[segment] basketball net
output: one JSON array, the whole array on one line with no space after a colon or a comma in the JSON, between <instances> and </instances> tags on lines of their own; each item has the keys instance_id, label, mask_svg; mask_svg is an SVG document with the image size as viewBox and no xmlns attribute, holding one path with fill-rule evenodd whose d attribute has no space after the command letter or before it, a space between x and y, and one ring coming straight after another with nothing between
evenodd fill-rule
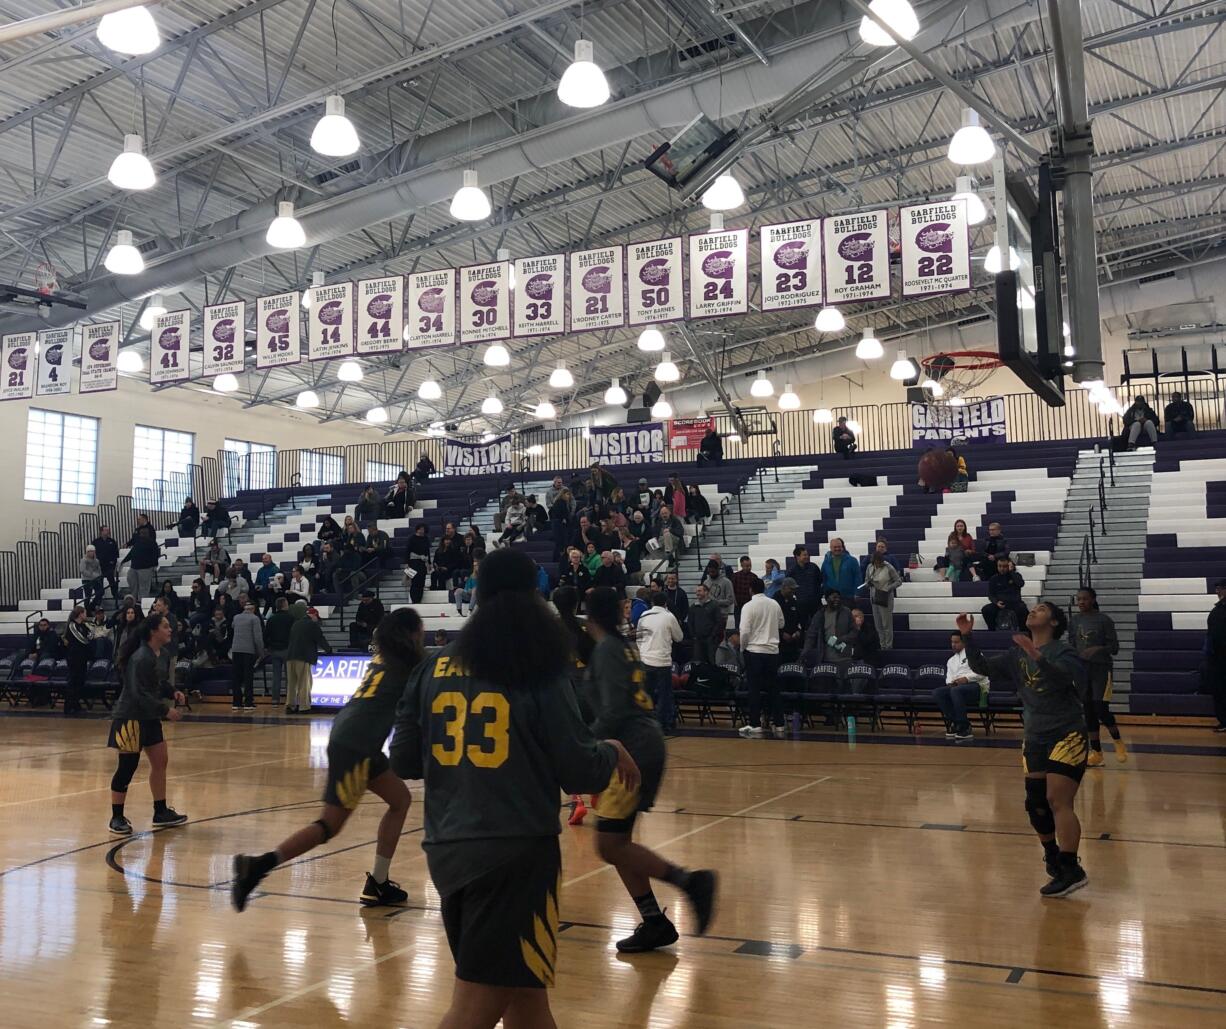
<instances>
[{"instance_id":1,"label":"basketball net","mask_svg":"<svg viewBox=\"0 0 1226 1029\"><path fill-rule=\"evenodd\" d=\"M929 381L938 385L940 389L924 388L931 404L948 405L955 399L969 400L979 388L1002 363L998 355L988 351L967 350L938 353L921 358L920 363L924 374L921 378L921 385Z\"/></svg>"},{"instance_id":2,"label":"basketball net","mask_svg":"<svg viewBox=\"0 0 1226 1029\"><path fill-rule=\"evenodd\" d=\"M37 265L34 274L37 291L44 296L49 296L58 290L58 278L53 266L47 262L42 262Z\"/></svg>"}]
</instances>

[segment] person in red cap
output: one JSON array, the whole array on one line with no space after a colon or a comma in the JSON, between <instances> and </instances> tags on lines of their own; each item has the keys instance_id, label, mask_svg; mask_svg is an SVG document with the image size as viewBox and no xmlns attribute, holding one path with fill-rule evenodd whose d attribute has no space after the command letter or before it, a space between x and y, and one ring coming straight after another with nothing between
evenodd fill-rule
<instances>
[{"instance_id":1,"label":"person in red cap","mask_svg":"<svg viewBox=\"0 0 1226 1029\"><path fill-rule=\"evenodd\" d=\"M312 704L312 668L318 659L320 651L329 654L333 652L323 633L319 621L319 614L316 608L306 606L305 602L300 601L291 606L290 613L295 620L290 632L287 654L287 702L286 713L310 712Z\"/></svg>"}]
</instances>

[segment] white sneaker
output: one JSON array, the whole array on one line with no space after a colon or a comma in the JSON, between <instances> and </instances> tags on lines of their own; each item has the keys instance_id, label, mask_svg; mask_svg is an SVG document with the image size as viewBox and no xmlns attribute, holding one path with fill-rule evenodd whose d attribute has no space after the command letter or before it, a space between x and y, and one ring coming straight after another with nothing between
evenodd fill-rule
<instances>
[{"instance_id":1,"label":"white sneaker","mask_svg":"<svg viewBox=\"0 0 1226 1029\"><path fill-rule=\"evenodd\" d=\"M744 725L737 729L739 735L744 738L765 738L765 730L759 726Z\"/></svg>"},{"instance_id":2,"label":"white sneaker","mask_svg":"<svg viewBox=\"0 0 1226 1029\"><path fill-rule=\"evenodd\" d=\"M784 726L780 725L776 725L772 727L775 738L780 739L786 738L786 730Z\"/></svg>"}]
</instances>

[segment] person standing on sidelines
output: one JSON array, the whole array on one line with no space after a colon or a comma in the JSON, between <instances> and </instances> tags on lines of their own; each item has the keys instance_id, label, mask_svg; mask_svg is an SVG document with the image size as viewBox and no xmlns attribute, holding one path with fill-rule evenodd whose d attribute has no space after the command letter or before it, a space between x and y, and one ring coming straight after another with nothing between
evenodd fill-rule
<instances>
[{"instance_id":1,"label":"person standing on sidelines","mask_svg":"<svg viewBox=\"0 0 1226 1029\"><path fill-rule=\"evenodd\" d=\"M327 744L328 770L321 817L286 838L276 849L261 855L238 854L233 860L232 904L242 913L252 892L273 869L327 842L341 830L368 789L388 804L378 827L374 860L358 900L365 907L404 904L408 894L388 876L410 804L410 794L404 783L393 773L382 748L387 739L404 686L416 665L424 658L424 626L414 609L400 608L381 621L374 635L375 654L358 689L334 719Z\"/></svg>"},{"instance_id":2,"label":"person standing on sidelines","mask_svg":"<svg viewBox=\"0 0 1226 1029\"><path fill-rule=\"evenodd\" d=\"M287 713L310 712L312 705L312 670L321 650L328 655L333 652L320 627L318 611L313 607L307 608L304 603L298 602L290 610L296 621L290 631L287 659Z\"/></svg>"},{"instance_id":3,"label":"person standing on sidelines","mask_svg":"<svg viewBox=\"0 0 1226 1029\"><path fill-rule=\"evenodd\" d=\"M1127 749L1110 706L1113 683L1113 656L1119 653L1119 643L1113 619L1099 610L1096 591L1084 586L1076 594L1077 612L1071 616L1069 633L1071 642L1088 668L1088 687L1085 704L1085 714L1090 745L1087 765L1095 768L1103 764L1100 726L1105 726L1113 741L1116 760L1121 763L1127 762Z\"/></svg>"},{"instance_id":4,"label":"person standing on sidelines","mask_svg":"<svg viewBox=\"0 0 1226 1029\"><path fill-rule=\"evenodd\" d=\"M138 766L141 752L145 753L150 765L149 783L154 803L152 826L156 829L181 825L189 819L166 805L166 773L168 756L161 723L163 718L178 722L182 716L175 704L186 703L184 694L164 686L159 671L159 653L171 638L170 624L162 614L152 613L143 621L138 630L127 635L117 657L116 665L122 677L123 687L113 709L107 746L118 751L117 768L111 783L112 816L108 828L113 835L130 836L134 829L124 813L127 790Z\"/></svg>"},{"instance_id":5,"label":"person standing on sidelines","mask_svg":"<svg viewBox=\"0 0 1226 1029\"><path fill-rule=\"evenodd\" d=\"M683 891L694 908L697 934L704 935L712 918L717 883L715 873L708 870L687 871L632 840L638 812L650 811L663 778L666 753L664 736L654 716L652 703L644 688L646 676L636 648L619 634L621 600L611 588L596 588L587 597L587 632L595 642L588 668L589 691L597 714L591 729L596 736L620 738L639 767L642 781L632 791L613 781L597 800L597 851L604 860L615 867L643 919L632 935L616 943L619 953L637 953L668 946L678 940L677 929L661 909L651 888L651 879L667 882Z\"/></svg>"},{"instance_id":6,"label":"person standing on sidelines","mask_svg":"<svg viewBox=\"0 0 1226 1029\"><path fill-rule=\"evenodd\" d=\"M264 656L263 624L256 612L256 604L248 598L242 611L236 615L232 624L231 656L232 668L232 711L254 711L254 669L257 661Z\"/></svg>"},{"instance_id":7,"label":"person standing on sidelines","mask_svg":"<svg viewBox=\"0 0 1226 1029\"><path fill-rule=\"evenodd\" d=\"M744 738L760 738L766 735L761 708L762 693L766 694L770 710L769 715L774 735L779 739L785 736L782 700L778 686L777 673L779 662L780 633L785 623L784 613L778 602L765 596L765 586L759 578L753 585L753 596L742 610L739 629L745 665L745 675L749 692L748 722L737 731Z\"/></svg>"},{"instance_id":8,"label":"person standing on sidelines","mask_svg":"<svg viewBox=\"0 0 1226 1029\"><path fill-rule=\"evenodd\" d=\"M680 623L668 609L666 595L659 590L651 594L651 607L640 616L637 626L638 643L642 662L646 669L648 692L654 703L661 726L665 733L673 732L676 724L676 710L673 698L672 667L672 646L684 639Z\"/></svg>"},{"instance_id":9,"label":"person standing on sidelines","mask_svg":"<svg viewBox=\"0 0 1226 1029\"><path fill-rule=\"evenodd\" d=\"M639 770L621 742L597 740L582 721L568 677L572 661L572 641L564 625L537 592L534 562L521 550L506 548L490 553L477 573L481 604L466 621L457 640L426 660L411 677L398 707L390 752L393 771L403 779L425 779L424 847L430 875L440 897L442 919L456 967L452 1001L440 1029L491 1029L505 1016L505 1026L556 1029L545 989L553 985L556 965L561 874L559 795L606 791L615 770L626 791L638 787Z\"/></svg>"}]
</instances>

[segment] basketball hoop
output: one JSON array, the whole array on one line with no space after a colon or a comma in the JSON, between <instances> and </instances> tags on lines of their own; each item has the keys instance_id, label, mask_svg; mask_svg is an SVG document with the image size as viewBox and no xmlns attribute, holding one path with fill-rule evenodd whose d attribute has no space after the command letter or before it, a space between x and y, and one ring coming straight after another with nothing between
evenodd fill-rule
<instances>
[{"instance_id":1,"label":"basketball hoop","mask_svg":"<svg viewBox=\"0 0 1226 1029\"><path fill-rule=\"evenodd\" d=\"M47 262L42 262L37 265L34 274L37 291L44 296L50 296L58 290L58 278L53 266Z\"/></svg>"},{"instance_id":2,"label":"basketball hoop","mask_svg":"<svg viewBox=\"0 0 1226 1029\"><path fill-rule=\"evenodd\" d=\"M1003 365L998 353L981 350L964 350L943 352L920 358L920 364L927 378L941 387L941 394L937 395L935 390L928 390L932 403L949 405L955 398L966 400L992 373Z\"/></svg>"}]
</instances>

